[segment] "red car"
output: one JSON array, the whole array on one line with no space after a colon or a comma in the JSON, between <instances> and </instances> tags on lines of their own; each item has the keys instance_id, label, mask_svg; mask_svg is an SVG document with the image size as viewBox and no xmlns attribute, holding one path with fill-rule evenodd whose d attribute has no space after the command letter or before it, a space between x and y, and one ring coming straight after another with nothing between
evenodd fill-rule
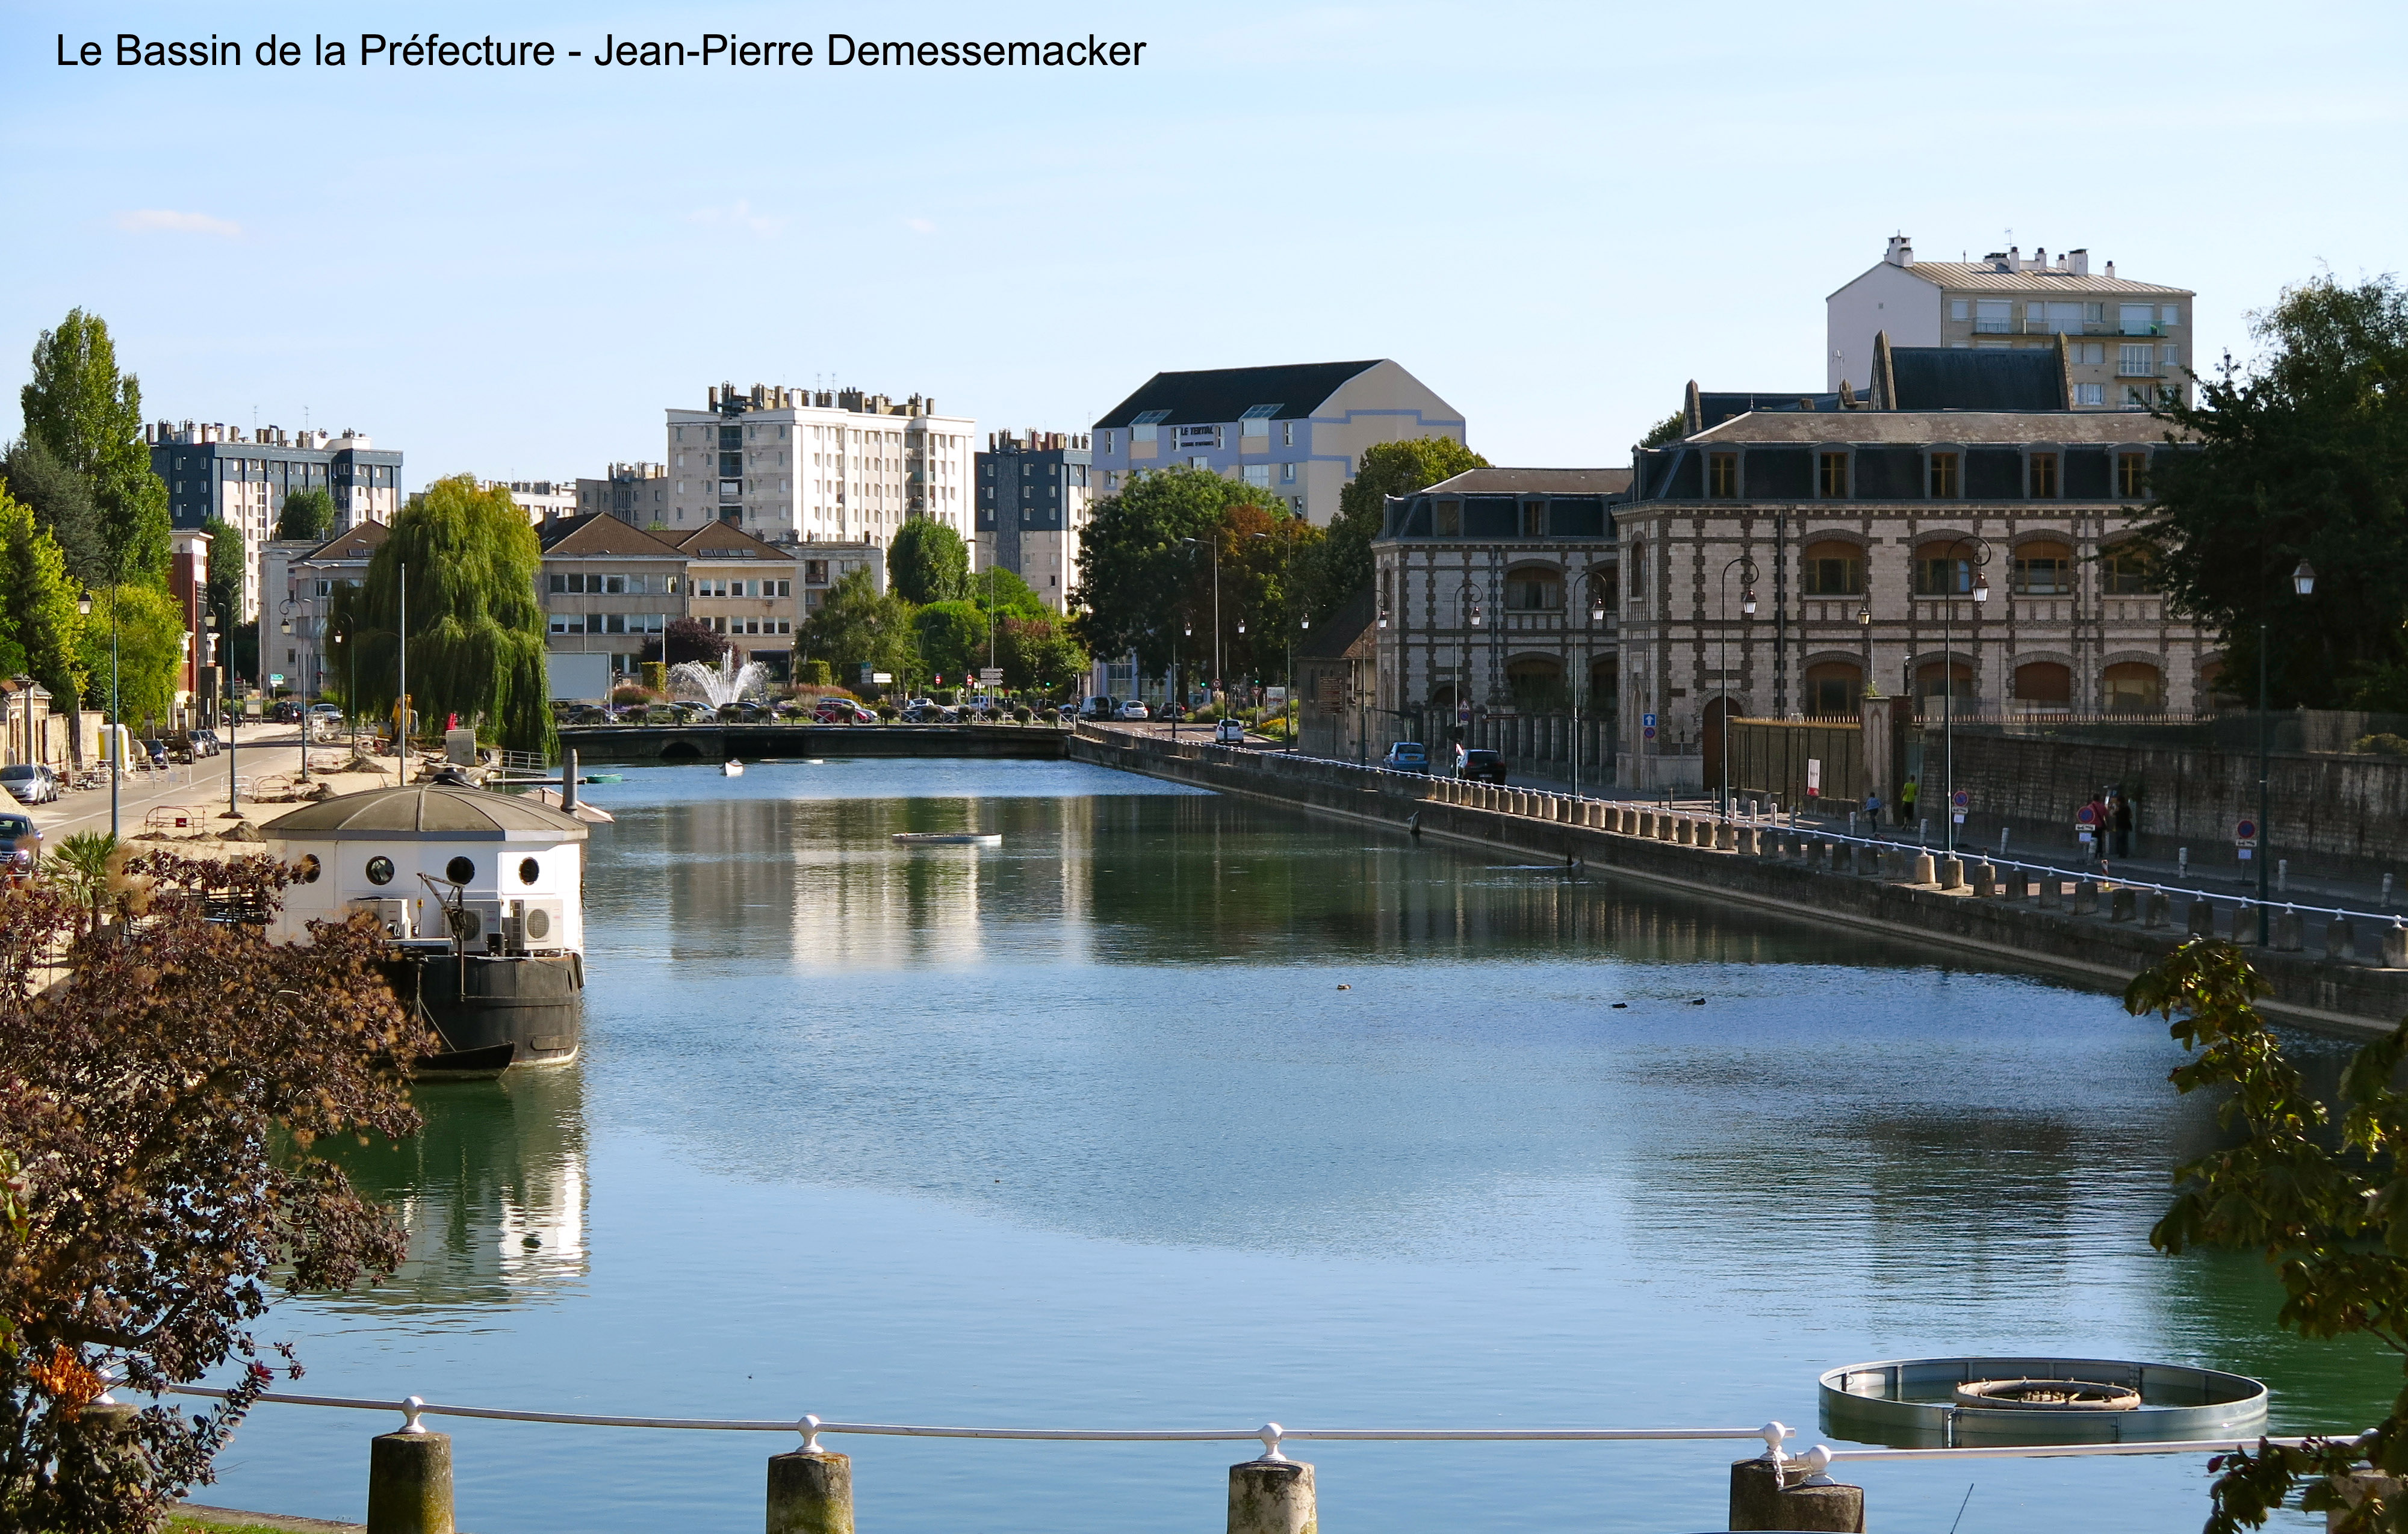
<instances>
[{"instance_id":1,"label":"red car","mask_svg":"<svg viewBox=\"0 0 2408 1534\"><path fill-rule=\"evenodd\" d=\"M867 708L850 699L822 698L814 707L815 721L824 724L876 723L878 716Z\"/></svg>"}]
</instances>

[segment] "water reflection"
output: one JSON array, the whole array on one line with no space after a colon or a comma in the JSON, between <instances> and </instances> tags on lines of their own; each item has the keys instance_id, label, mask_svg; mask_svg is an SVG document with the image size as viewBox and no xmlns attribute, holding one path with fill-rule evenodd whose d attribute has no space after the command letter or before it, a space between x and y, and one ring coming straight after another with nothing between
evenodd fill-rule
<instances>
[{"instance_id":1,"label":"water reflection","mask_svg":"<svg viewBox=\"0 0 2408 1534\"><path fill-rule=\"evenodd\" d=\"M493 1080L420 1085L413 1094L426 1122L423 1132L396 1145L345 1148L337 1156L356 1186L389 1206L408 1232L408 1258L391 1281L329 1303L375 1310L482 1306L553 1299L580 1286L586 1276L587 1137L582 1066L571 1065Z\"/></svg>"}]
</instances>

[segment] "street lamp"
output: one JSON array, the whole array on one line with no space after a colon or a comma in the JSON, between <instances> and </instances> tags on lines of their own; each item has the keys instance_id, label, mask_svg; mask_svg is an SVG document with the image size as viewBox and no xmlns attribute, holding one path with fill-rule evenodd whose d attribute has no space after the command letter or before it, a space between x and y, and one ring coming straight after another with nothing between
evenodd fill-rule
<instances>
[{"instance_id":1,"label":"street lamp","mask_svg":"<svg viewBox=\"0 0 2408 1534\"><path fill-rule=\"evenodd\" d=\"M1943 798L1945 851L1952 856L1956 849L1956 796L1953 774L1953 620L1960 568L1955 558L1956 550L1969 545L1978 546L1978 558L1973 561L1973 583L1970 593L1976 607L1974 624L1978 626L1980 606L1988 600L1989 589L1984 570L1992 556L1991 545L1977 534L1954 539L1942 556L1948 565L1943 607L1943 653L1942 662L1944 773ZM1978 647L1977 626L1970 641Z\"/></svg>"},{"instance_id":2,"label":"street lamp","mask_svg":"<svg viewBox=\"0 0 2408 1534\"><path fill-rule=\"evenodd\" d=\"M1753 618L1758 606L1754 587L1760 575L1751 557L1743 554L1727 562L1721 575L1720 597L1722 609L1721 659L1724 689L1718 701L1722 707L1720 725L1720 815L1727 823L1731 817L1729 774L1731 701L1729 691L1730 666L1728 660L1729 622L1727 583L1732 570L1744 568L1742 607L1742 621Z\"/></svg>"},{"instance_id":3,"label":"street lamp","mask_svg":"<svg viewBox=\"0 0 2408 1534\"><path fill-rule=\"evenodd\" d=\"M2269 874L2272 862L2271 845L2269 775L2270 739L2269 663L2269 623L2261 618L2258 650L2259 689L2259 740L2258 884L2258 925L2257 944L2262 948L2270 944ZM2295 594L2302 600L2313 595L2316 575L2310 563L2303 557L2290 577Z\"/></svg>"},{"instance_id":4,"label":"street lamp","mask_svg":"<svg viewBox=\"0 0 2408 1534\"><path fill-rule=\"evenodd\" d=\"M1590 681L1594 666L1595 632L1607 618L1604 570L1593 567L1585 575L1587 621L1584 631L1583 666L1571 688L1571 779L1572 798L1580 798L1581 736L1580 705L1582 687Z\"/></svg>"},{"instance_id":5,"label":"street lamp","mask_svg":"<svg viewBox=\"0 0 2408 1534\"><path fill-rule=\"evenodd\" d=\"M113 574L109 609L111 634L111 675L108 750L107 754L110 778L110 834L114 840L120 833L120 786L123 766L120 687L120 643L118 611L118 583ZM79 616L89 617L93 600L88 588L78 603Z\"/></svg>"},{"instance_id":6,"label":"street lamp","mask_svg":"<svg viewBox=\"0 0 2408 1534\"><path fill-rule=\"evenodd\" d=\"M308 747L311 724L308 701L312 652L305 632L300 679L300 778L303 783L309 781ZM288 637L294 633L291 613L296 603L288 597L280 605L280 633Z\"/></svg>"},{"instance_id":7,"label":"street lamp","mask_svg":"<svg viewBox=\"0 0 2408 1534\"><path fill-rule=\"evenodd\" d=\"M1467 690L1469 680L1469 654L1471 632L1482 627L1483 616L1477 589L1468 575L1459 586L1457 592L1459 665L1451 707L1464 728L1463 747L1469 751L1469 725L1472 722Z\"/></svg>"}]
</instances>

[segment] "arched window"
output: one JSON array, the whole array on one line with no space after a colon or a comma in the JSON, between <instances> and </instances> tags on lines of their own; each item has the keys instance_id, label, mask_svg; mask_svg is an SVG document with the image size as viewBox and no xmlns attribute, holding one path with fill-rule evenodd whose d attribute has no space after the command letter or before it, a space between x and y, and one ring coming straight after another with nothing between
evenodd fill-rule
<instances>
[{"instance_id":1,"label":"arched window","mask_svg":"<svg viewBox=\"0 0 2408 1534\"><path fill-rule=\"evenodd\" d=\"M1973 567L1965 544L1939 540L1917 547L1914 561L1914 595L1934 597L1969 594L1971 590Z\"/></svg>"},{"instance_id":2,"label":"arched window","mask_svg":"<svg viewBox=\"0 0 2408 1534\"><path fill-rule=\"evenodd\" d=\"M2105 592L2110 595L2144 595L2157 593L2158 588L2155 561L2149 550L2143 545L2128 542L2109 548L2100 557Z\"/></svg>"},{"instance_id":3,"label":"arched window","mask_svg":"<svg viewBox=\"0 0 2408 1534\"><path fill-rule=\"evenodd\" d=\"M1508 570L1504 586L1505 606L1510 611L1540 612L1562 610L1564 591L1561 569L1552 565L1526 565Z\"/></svg>"},{"instance_id":4,"label":"arched window","mask_svg":"<svg viewBox=\"0 0 2408 1534\"><path fill-rule=\"evenodd\" d=\"M2164 691L2161 674L2157 666L2144 662L2131 661L2110 665L2103 671L2102 681L2106 708L2109 713L2162 713Z\"/></svg>"},{"instance_id":5,"label":"arched window","mask_svg":"<svg viewBox=\"0 0 2408 1534\"><path fill-rule=\"evenodd\" d=\"M1808 666L1805 674L1804 700L1807 714L1819 717L1855 716L1857 712L1862 691L1862 669L1852 662L1829 661Z\"/></svg>"},{"instance_id":6,"label":"arched window","mask_svg":"<svg viewBox=\"0 0 2408 1534\"><path fill-rule=\"evenodd\" d=\"M1600 713L1618 713L1618 658L1604 657L1593 660L1590 669L1589 692L1584 706L1591 711Z\"/></svg>"},{"instance_id":7,"label":"arched window","mask_svg":"<svg viewBox=\"0 0 2408 1534\"><path fill-rule=\"evenodd\" d=\"M2056 662L2035 661L2016 667L2014 679L2014 699L2025 711L2070 711L2071 699L2071 674L2067 666Z\"/></svg>"},{"instance_id":8,"label":"arched window","mask_svg":"<svg viewBox=\"0 0 2408 1534\"><path fill-rule=\"evenodd\" d=\"M1824 541L1808 545L1804 553L1802 593L1808 596L1857 596L1865 593L1863 550L1855 544L1839 541Z\"/></svg>"},{"instance_id":9,"label":"arched window","mask_svg":"<svg viewBox=\"0 0 2408 1534\"><path fill-rule=\"evenodd\" d=\"M2016 547L2012 563L2012 594L2019 596L2064 596L2073 594L2071 549L2064 544L2054 542L2029 542Z\"/></svg>"},{"instance_id":10,"label":"arched window","mask_svg":"<svg viewBox=\"0 0 2408 1534\"><path fill-rule=\"evenodd\" d=\"M1562 713L1568 705L1564 671L1560 661L1544 657L1526 657L1510 661L1507 667L1508 688L1517 708L1529 713Z\"/></svg>"},{"instance_id":11,"label":"arched window","mask_svg":"<svg viewBox=\"0 0 2408 1534\"><path fill-rule=\"evenodd\" d=\"M1915 692L1918 699L1937 699L1944 693L1956 699L1971 699L1973 695L1973 677L1971 665L1961 661L1944 663L1934 660L1921 663L1916 672Z\"/></svg>"}]
</instances>

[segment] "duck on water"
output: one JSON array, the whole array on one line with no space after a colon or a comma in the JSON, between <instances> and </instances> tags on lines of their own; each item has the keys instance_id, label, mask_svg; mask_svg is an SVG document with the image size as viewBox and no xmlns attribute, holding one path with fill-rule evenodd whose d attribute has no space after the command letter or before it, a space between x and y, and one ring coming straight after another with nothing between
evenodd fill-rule
<instances>
[{"instance_id":1,"label":"duck on water","mask_svg":"<svg viewBox=\"0 0 2408 1534\"><path fill-rule=\"evenodd\" d=\"M280 941L307 941L308 923L372 911L391 940L389 975L404 1005L415 1010L441 1039L440 1050L414 1064L421 1075L488 1075L509 1068L568 1063L579 1054L582 967L581 858L589 829L583 819L534 801L449 783L429 783L341 796L296 810L265 828L280 859L299 869L270 934Z\"/></svg>"}]
</instances>

